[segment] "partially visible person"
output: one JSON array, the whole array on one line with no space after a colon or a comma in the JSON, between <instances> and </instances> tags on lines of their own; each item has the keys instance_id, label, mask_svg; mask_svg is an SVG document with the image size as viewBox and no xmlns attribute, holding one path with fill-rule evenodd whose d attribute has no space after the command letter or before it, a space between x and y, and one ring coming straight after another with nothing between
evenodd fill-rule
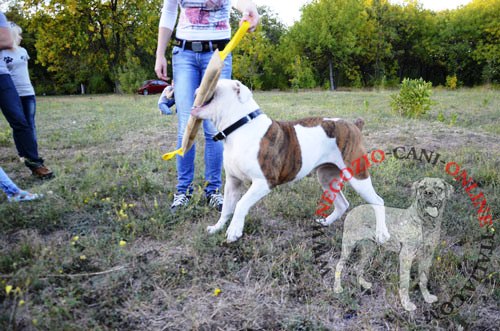
<instances>
[{"instance_id":1,"label":"partially visible person","mask_svg":"<svg viewBox=\"0 0 500 331\"><path fill-rule=\"evenodd\" d=\"M189 1L165 0L160 19L156 54L155 71L159 79L168 80L167 63L165 53L177 21L176 33L173 43L172 56L173 78L175 82L175 100L178 120L177 141L178 149L182 144L182 138L188 122L193 104L195 91L199 86L205 71L215 49L223 50L231 38L231 31L229 22L231 5L243 14L242 21L250 22L250 32L255 29L259 21L259 16L256 5L250 0L193 0ZM203 126L205 141L204 157L205 165L205 194L208 204L219 211L222 209L223 197L221 193L222 185L223 142L211 139L218 131L210 120L203 120ZM194 178L196 144L182 157L177 156L177 184L171 208L174 211L189 204L193 190L192 182ZM230 54L224 59L224 67L219 77L230 79L232 72L232 55Z\"/></svg>"},{"instance_id":2,"label":"partially visible person","mask_svg":"<svg viewBox=\"0 0 500 331\"><path fill-rule=\"evenodd\" d=\"M175 103L174 93L174 89L172 85L168 85L163 91L158 101L158 107L162 115L170 115L174 113L172 112L171 108Z\"/></svg>"},{"instance_id":3,"label":"partially visible person","mask_svg":"<svg viewBox=\"0 0 500 331\"><path fill-rule=\"evenodd\" d=\"M16 184L12 181L2 168L0 166L0 187L7 196L8 202L17 202L30 201L38 199L44 196L40 194L29 193L30 192L19 189Z\"/></svg>"},{"instance_id":4,"label":"partially visible person","mask_svg":"<svg viewBox=\"0 0 500 331\"><path fill-rule=\"evenodd\" d=\"M25 165L31 170L33 175L42 179L53 178L53 172L44 165L44 160L39 156L36 136L34 116L36 111L34 91L30 81L27 66L28 56L24 48L18 46L21 40L21 29L16 25L11 29L4 14L0 12L0 107L4 115L13 131L13 136L17 151L20 157L24 158ZM24 96L22 102L16 87L20 89L20 93ZM14 85L13 77L16 81Z\"/></svg>"}]
</instances>

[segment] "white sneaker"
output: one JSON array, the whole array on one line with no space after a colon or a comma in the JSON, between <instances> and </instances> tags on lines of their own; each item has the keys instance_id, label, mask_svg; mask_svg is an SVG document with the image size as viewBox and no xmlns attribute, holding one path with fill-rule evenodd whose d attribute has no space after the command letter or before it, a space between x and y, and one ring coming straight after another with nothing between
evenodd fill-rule
<instances>
[{"instance_id":1,"label":"white sneaker","mask_svg":"<svg viewBox=\"0 0 500 331\"><path fill-rule=\"evenodd\" d=\"M223 195L219 193L212 193L207 195L207 198L209 206L214 208L220 212L221 212L223 204Z\"/></svg>"},{"instance_id":2,"label":"white sneaker","mask_svg":"<svg viewBox=\"0 0 500 331\"><path fill-rule=\"evenodd\" d=\"M20 192L14 195L10 196L8 196L8 201L11 202L17 202L30 201L42 198L44 196L41 194L32 193L25 191L21 190Z\"/></svg>"},{"instance_id":3,"label":"white sneaker","mask_svg":"<svg viewBox=\"0 0 500 331\"><path fill-rule=\"evenodd\" d=\"M174 194L174 197L173 202L170 208L171 211L173 212L182 207L184 207L188 205L191 198L191 196L183 193L177 193L179 194Z\"/></svg>"}]
</instances>

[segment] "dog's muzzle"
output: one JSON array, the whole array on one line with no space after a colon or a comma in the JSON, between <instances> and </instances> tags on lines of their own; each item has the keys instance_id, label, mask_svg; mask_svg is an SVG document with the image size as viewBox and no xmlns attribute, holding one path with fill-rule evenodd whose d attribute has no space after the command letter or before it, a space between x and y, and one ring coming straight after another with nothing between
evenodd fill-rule
<instances>
[{"instance_id":1,"label":"dog's muzzle","mask_svg":"<svg viewBox=\"0 0 500 331\"><path fill-rule=\"evenodd\" d=\"M426 213L433 218L435 218L438 216L443 203L443 197L439 197L439 193L431 189L425 188L421 193L419 199L419 204Z\"/></svg>"}]
</instances>

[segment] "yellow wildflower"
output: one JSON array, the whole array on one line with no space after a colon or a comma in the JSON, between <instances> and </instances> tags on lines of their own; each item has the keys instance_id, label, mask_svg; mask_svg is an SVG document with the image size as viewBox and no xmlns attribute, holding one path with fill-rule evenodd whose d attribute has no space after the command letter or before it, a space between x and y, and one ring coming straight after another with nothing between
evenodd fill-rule
<instances>
[{"instance_id":1,"label":"yellow wildflower","mask_svg":"<svg viewBox=\"0 0 500 331\"><path fill-rule=\"evenodd\" d=\"M217 296L221 293L221 289L219 288L215 288L213 295L213 296Z\"/></svg>"},{"instance_id":2,"label":"yellow wildflower","mask_svg":"<svg viewBox=\"0 0 500 331\"><path fill-rule=\"evenodd\" d=\"M9 285L8 284L5 288L6 294L9 295L9 294L12 290L13 286Z\"/></svg>"},{"instance_id":3,"label":"yellow wildflower","mask_svg":"<svg viewBox=\"0 0 500 331\"><path fill-rule=\"evenodd\" d=\"M119 245L121 247L122 247L126 246L127 242L124 240L120 240Z\"/></svg>"},{"instance_id":4,"label":"yellow wildflower","mask_svg":"<svg viewBox=\"0 0 500 331\"><path fill-rule=\"evenodd\" d=\"M128 218L128 216L124 211L123 209L120 209L118 213L118 215L120 219L124 219Z\"/></svg>"}]
</instances>

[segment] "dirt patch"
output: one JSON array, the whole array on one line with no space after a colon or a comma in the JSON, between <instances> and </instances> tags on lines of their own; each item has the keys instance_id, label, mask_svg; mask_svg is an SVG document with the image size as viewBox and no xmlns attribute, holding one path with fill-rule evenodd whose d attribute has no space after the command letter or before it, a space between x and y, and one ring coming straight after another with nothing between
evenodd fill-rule
<instances>
[{"instance_id":1,"label":"dirt patch","mask_svg":"<svg viewBox=\"0 0 500 331\"><path fill-rule=\"evenodd\" d=\"M386 148L398 146L418 146L429 150L454 152L461 149L466 148L480 152L489 152L500 153L500 138L491 134L483 132L476 132L462 128L450 127L437 122L432 123L426 122L417 122L400 126L381 129L382 130L371 130L367 128L364 133L366 145L381 148Z\"/></svg>"}]
</instances>

